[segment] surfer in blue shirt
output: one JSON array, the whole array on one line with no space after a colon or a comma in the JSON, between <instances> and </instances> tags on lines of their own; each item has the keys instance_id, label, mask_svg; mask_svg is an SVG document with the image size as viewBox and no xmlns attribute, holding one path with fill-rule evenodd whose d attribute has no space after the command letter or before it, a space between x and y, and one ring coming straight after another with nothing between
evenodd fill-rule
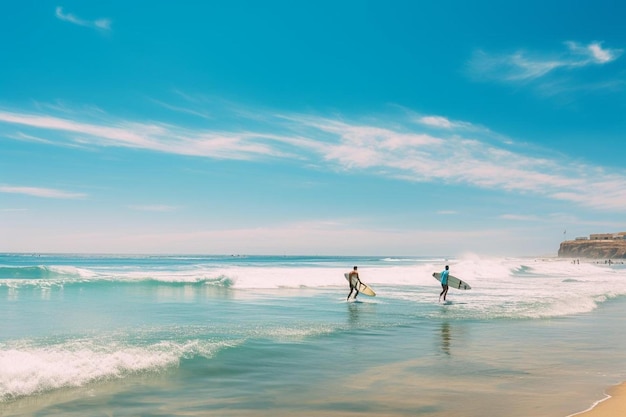
<instances>
[{"instance_id":1,"label":"surfer in blue shirt","mask_svg":"<svg viewBox=\"0 0 626 417\"><path fill-rule=\"evenodd\" d=\"M361 284L357 270L357 266L354 266L353 270L349 273L349 279L350 291L348 295L347 300L349 300L352 293L353 293L354 290L356 292L354 298L355 300L359 293L358 286Z\"/></svg>"},{"instance_id":2,"label":"surfer in blue shirt","mask_svg":"<svg viewBox=\"0 0 626 417\"><path fill-rule=\"evenodd\" d=\"M450 266L446 265L444 270L442 271L440 275L442 288L443 288L442 292L440 294L439 299L441 302L441 298L443 295L443 300L446 301L446 296L449 288L448 285L449 267Z\"/></svg>"}]
</instances>

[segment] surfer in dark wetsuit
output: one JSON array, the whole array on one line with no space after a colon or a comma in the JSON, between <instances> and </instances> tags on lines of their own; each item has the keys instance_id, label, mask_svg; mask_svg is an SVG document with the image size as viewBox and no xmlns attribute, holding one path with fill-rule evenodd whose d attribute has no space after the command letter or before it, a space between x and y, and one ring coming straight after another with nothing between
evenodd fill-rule
<instances>
[{"instance_id":1,"label":"surfer in dark wetsuit","mask_svg":"<svg viewBox=\"0 0 626 417\"><path fill-rule=\"evenodd\" d=\"M358 296L359 292L358 287L359 284L361 284L357 270L357 266L354 266L353 270L348 275L349 279L350 291L348 295L347 300L349 300L352 293L355 291L354 300Z\"/></svg>"},{"instance_id":2,"label":"surfer in dark wetsuit","mask_svg":"<svg viewBox=\"0 0 626 417\"><path fill-rule=\"evenodd\" d=\"M446 264L444 272L443 270L440 275L441 283L443 289L441 293L440 294L439 298L440 302L443 295L443 300L446 301L446 297L448 290L449 289L448 284L449 266L447 265Z\"/></svg>"}]
</instances>

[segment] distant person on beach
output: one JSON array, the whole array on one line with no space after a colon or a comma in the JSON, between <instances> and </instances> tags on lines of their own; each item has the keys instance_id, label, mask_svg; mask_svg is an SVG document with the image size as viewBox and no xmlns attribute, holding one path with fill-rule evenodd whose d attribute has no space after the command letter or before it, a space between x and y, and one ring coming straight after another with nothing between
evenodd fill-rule
<instances>
[{"instance_id":1,"label":"distant person on beach","mask_svg":"<svg viewBox=\"0 0 626 417\"><path fill-rule=\"evenodd\" d=\"M359 293L358 289L358 285L361 284L357 270L358 266L354 266L353 270L349 273L348 278L349 276L349 281L350 291L348 295L347 300L349 300L352 294L354 290L355 292L354 298L355 300Z\"/></svg>"},{"instance_id":2,"label":"distant person on beach","mask_svg":"<svg viewBox=\"0 0 626 417\"><path fill-rule=\"evenodd\" d=\"M446 301L446 298L449 287L448 286L449 267L450 266L446 265L444 270L442 271L440 275L441 283L443 289L439 297L439 301L441 301L441 297L443 296L443 300Z\"/></svg>"}]
</instances>

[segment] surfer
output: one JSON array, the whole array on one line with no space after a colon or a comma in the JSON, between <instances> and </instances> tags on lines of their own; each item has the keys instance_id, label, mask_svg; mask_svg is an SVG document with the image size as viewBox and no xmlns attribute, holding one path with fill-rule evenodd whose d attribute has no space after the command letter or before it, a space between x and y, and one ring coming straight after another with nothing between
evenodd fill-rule
<instances>
[{"instance_id":1,"label":"surfer","mask_svg":"<svg viewBox=\"0 0 626 417\"><path fill-rule=\"evenodd\" d=\"M445 265L445 270L443 270L440 275L441 280L441 284L443 289L439 297L439 301L441 301L441 297L443 296L443 300L446 301L446 296L449 288L448 285L449 265Z\"/></svg>"},{"instance_id":2,"label":"surfer","mask_svg":"<svg viewBox=\"0 0 626 417\"><path fill-rule=\"evenodd\" d=\"M347 300L349 300L352 293L353 293L354 290L356 292L354 298L355 300L359 293L358 286L361 284L357 270L357 266L354 266L353 270L349 273L349 281L350 291L348 295Z\"/></svg>"}]
</instances>

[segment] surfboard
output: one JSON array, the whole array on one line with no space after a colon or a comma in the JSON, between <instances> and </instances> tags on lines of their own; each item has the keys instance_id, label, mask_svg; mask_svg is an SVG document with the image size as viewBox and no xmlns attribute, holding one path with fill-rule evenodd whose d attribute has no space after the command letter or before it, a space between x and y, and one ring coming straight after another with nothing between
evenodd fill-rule
<instances>
[{"instance_id":1,"label":"surfboard","mask_svg":"<svg viewBox=\"0 0 626 417\"><path fill-rule=\"evenodd\" d=\"M369 296L375 296L376 294L369 286L361 282L360 283L357 287L357 288L359 292ZM349 283L350 281L350 274L345 272L344 276Z\"/></svg>"},{"instance_id":2,"label":"surfboard","mask_svg":"<svg viewBox=\"0 0 626 417\"><path fill-rule=\"evenodd\" d=\"M451 275L448 275L448 285L450 288L454 288L463 290L467 290L471 289L471 286L465 282ZM441 273L434 272L433 276L437 281L441 282Z\"/></svg>"}]
</instances>

